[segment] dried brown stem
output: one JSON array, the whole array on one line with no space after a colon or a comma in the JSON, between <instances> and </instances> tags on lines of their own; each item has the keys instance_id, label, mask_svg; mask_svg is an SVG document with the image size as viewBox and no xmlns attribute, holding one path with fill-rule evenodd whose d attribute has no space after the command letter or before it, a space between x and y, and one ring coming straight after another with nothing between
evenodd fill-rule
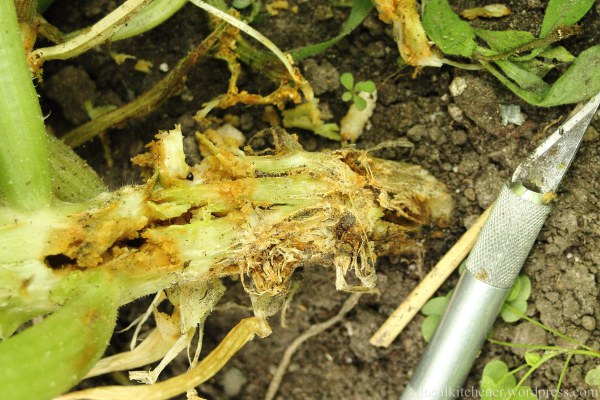
<instances>
[{"instance_id":1,"label":"dried brown stem","mask_svg":"<svg viewBox=\"0 0 600 400\"><path fill-rule=\"evenodd\" d=\"M76 147L90 140L101 133L132 118L140 118L149 114L167 99L179 92L186 76L194 65L212 48L226 31L227 25L221 22L212 33L178 63L176 67L171 70L168 75L147 91L132 101L114 110L100 116L72 130L62 137L63 141L71 147Z\"/></svg>"}]
</instances>

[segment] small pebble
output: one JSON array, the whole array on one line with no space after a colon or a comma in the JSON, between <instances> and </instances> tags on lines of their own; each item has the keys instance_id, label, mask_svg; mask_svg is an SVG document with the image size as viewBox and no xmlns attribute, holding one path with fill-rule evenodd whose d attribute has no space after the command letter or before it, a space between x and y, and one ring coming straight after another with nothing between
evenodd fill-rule
<instances>
[{"instance_id":1,"label":"small pebble","mask_svg":"<svg viewBox=\"0 0 600 400\"><path fill-rule=\"evenodd\" d=\"M464 121L464 116L463 112L460 108L459 106L454 103L452 103L448 105L448 113L453 120L458 123L463 123Z\"/></svg>"},{"instance_id":2,"label":"small pebble","mask_svg":"<svg viewBox=\"0 0 600 400\"><path fill-rule=\"evenodd\" d=\"M417 142L427 135L427 128L423 125L416 125L408 129L407 134L408 139L409 139L413 142Z\"/></svg>"},{"instance_id":3,"label":"small pebble","mask_svg":"<svg viewBox=\"0 0 600 400\"><path fill-rule=\"evenodd\" d=\"M470 201L475 201L476 199L476 194L474 189L472 188L468 188L464 190L464 196Z\"/></svg>"},{"instance_id":4,"label":"small pebble","mask_svg":"<svg viewBox=\"0 0 600 400\"><path fill-rule=\"evenodd\" d=\"M467 83L465 79L462 77L457 77L455 78L454 78L450 85L449 90L450 88L450 92L454 97L459 96L464 92L467 87Z\"/></svg>"},{"instance_id":5,"label":"small pebble","mask_svg":"<svg viewBox=\"0 0 600 400\"><path fill-rule=\"evenodd\" d=\"M461 130L457 130L459 131L453 131L451 135L451 142L455 145L460 146L466 143L467 141L467 134L463 131Z\"/></svg>"},{"instance_id":6,"label":"small pebble","mask_svg":"<svg viewBox=\"0 0 600 400\"><path fill-rule=\"evenodd\" d=\"M247 382L248 379L242 371L234 367L232 367L225 372L220 381L221 386L222 386L225 393L226 397L231 398L239 395L242 389Z\"/></svg>"},{"instance_id":7,"label":"small pebble","mask_svg":"<svg viewBox=\"0 0 600 400\"><path fill-rule=\"evenodd\" d=\"M596 321L594 317L587 315L582 317L581 322L582 327L589 331L593 331L596 327Z\"/></svg>"},{"instance_id":8,"label":"small pebble","mask_svg":"<svg viewBox=\"0 0 600 400\"><path fill-rule=\"evenodd\" d=\"M330 19L334 17L333 11L330 5L317 5L314 12L314 18L319 21L324 21Z\"/></svg>"}]
</instances>

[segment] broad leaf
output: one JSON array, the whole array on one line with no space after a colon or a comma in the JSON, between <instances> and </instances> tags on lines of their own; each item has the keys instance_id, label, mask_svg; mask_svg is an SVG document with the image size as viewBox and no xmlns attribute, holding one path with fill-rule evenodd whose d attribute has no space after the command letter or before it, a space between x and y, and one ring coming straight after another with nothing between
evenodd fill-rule
<instances>
[{"instance_id":1,"label":"broad leaf","mask_svg":"<svg viewBox=\"0 0 600 400\"><path fill-rule=\"evenodd\" d=\"M352 74L348 72L344 72L340 77L340 82L344 88L345 88L350 91L352 91L354 86L354 78Z\"/></svg>"},{"instance_id":2,"label":"broad leaf","mask_svg":"<svg viewBox=\"0 0 600 400\"><path fill-rule=\"evenodd\" d=\"M471 57L477 46L475 40L475 30L465 21L461 20L459 16L452 10L447 0L432 0L426 3L425 10L423 16L423 26L428 36L440 49L444 54L467 57Z\"/></svg>"},{"instance_id":3,"label":"broad leaf","mask_svg":"<svg viewBox=\"0 0 600 400\"><path fill-rule=\"evenodd\" d=\"M516 384L516 380L514 376L509 374L509 370L507 364L502 361L497 359L494 359L486 364L482 372L482 377L488 377L495 384L494 388L513 388Z\"/></svg>"},{"instance_id":4,"label":"broad leaf","mask_svg":"<svg viewBox=\"0 0 600 400\"><path fill-rule=\"evenodd\" d=\"M476 35L487 43L489 47L499 53L501 53L516 49L535 40L535 38L531 33L524 31L509 30L505 31L494 31L477 29L475 31Z\"/></svg>"},{"instance_id":5,"label":"broad leaf","mask_svg":"<svg viewBox=\"0 0 600 400\"><path fill-rule=\"evenodd\" d=\"M577 23L589 10L592 6L595 0L550 0L547 7L539 36L540 38L544 38L549 35L552 31L554 29L564 25L571 26Z\"/></svg>"},{"instance_id":6,"label":"broad leaf","mask_svg":"<svg viewBox=\"0 0 600 400\"><path fill-rule=\"evenodd\" d=\"M572 62L576 59L567 49L562 46L558 46L556 47L549 47L544 50L540 55L540 56L548 59L552 59L556 60L560 62Z\"/></svg>"},{"instance_id":7,"label":"broad leaf","mask_svg":"<svg viewBox=\"0 0 600 400\"><path fill-rule=\"evenodd\" d=\"M366 108L367 104L366 100L363 98L357 95L355 95L354 94L353 99L354 104L359 111L363 111Z\"/></svg>"},{"instance_id":8,"label":"broad leaf","mask_svg":"<svg viewBox=\"0 0 600 400\"><path fill-rule=\"evenodd\" d=\"M507 60L497 61L496 63L506 75L509 78L513 81L521 88L530 92L544 94L549 89L549 85L533 72L526 69L521 65Z\"/></svg>"},{"instance_id":9,"label":"broad leaf","mask_svg":"<svg viewBox=\"0 0 600 400\"><path fill-rule=\"evenodd\" d=\"M516 300L521 290L521 281L520 276L518 276L511 288L511 289L505 301L506 302L510 302Z\"/></svg>"},{"instance_id":10,"label":"broad leaf","mask_svg":"<svg viewBox=\"0 0 600 400\"><path fill-rule=\"evenodd\" d=\"M574 103L588 99L600 92L600 44L587 49L580 54L571 66L552 86L543 100L536 104L540 106L553 106Z\"/></svg>"},{"instance_id":11,"label":"broad leaf","mask_svg":"<svg viewBox=\"0 0 600 400\"><path fill-rule=\"evenodd\" d=\"M426 342L430 341L440 321L441 317L440 315L431 315L426 317L423 322L421 326L421 332Z\"/></svg>"},{"instance_id":12,"label":"broad leaf","mask_svg":"<svg viewBox=\"0 0 600 400\"><path fill-rule=\"evenodd\" d=\"M600 386L600 365L598 366L597 366L593 369L588 371L585 377L585 383L589 385L591 385Z\"/></svg>"},{"instance_id":13,"label":"broad leaf","mask_svg":"<svg viewBox=\"0 0 600 400\"><path fill-rule=\"evenodd\" d=\"M517 298L517 300L525 301L528 300L531 293L531 282L530 278L526 275L520 275L521 285L521 289Z\"/></svg>"},{"instance_id":14,"label":"broad leaf","mask_svg":"<svg viewBox=\"0 0 600 400\"><path fill-rule=\"evenodd\" d=\"M520 300L515 300L515 301L504 305L501 310L500 315L503 320L508 323L513 323L519 320L526 311L527 309L527 302Z\"/></svg>"},{"instance_id":15,"label":"broad leaf","mask_svg":"<svg viewBox=\"0 0 600 400\"><path fill-rule=\"evenodd\" d=\"M432 315L439 315L443 314L448 305L449 299L447 296L436 297L431 299L425 304L421 310L422 313L427 316Z\"/></svg>"},{"instance_id":16,"label":"broad leaf","mask_svg":"<svg viewBox=\"0 0 600 400\"><path fill-rule=\"evenodd\" d=\"M368 81L364 81L358 82L354 88L356 92L365 92L370 94L374 92L376 90L376 86L374 82L373 82L369 80Z\"/></svg>"}]
</instances>

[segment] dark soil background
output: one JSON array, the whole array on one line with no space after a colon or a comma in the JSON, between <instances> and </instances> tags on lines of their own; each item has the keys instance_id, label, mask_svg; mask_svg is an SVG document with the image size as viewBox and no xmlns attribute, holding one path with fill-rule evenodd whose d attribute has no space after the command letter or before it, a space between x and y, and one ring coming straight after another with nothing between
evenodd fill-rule
<instances>
[{"instance_id":1,"label":"dark soil background","mask_svg":"<svg viewBox=\"0 0 600 400\"><path fill-rule=\"evenodd\" d=\"M372 12L362 25L340 43L319 56L301 62L301 67L332 121L339 121L348 107L341 100L340 73L352 72L357 80L371 79L377 84L379 97L370 128L356 144L367 149L389 139L406 138L415 144L413 151L395 147L379 151L379 157L408 161L425 166L454 192L455 210L453 223L440 237L423 239L421 252L408 259L380 259L378 272L380 296L366 295L343 322L305 343L294 357L279 392L278 399L398 399L425 346L419 329L423 318L419 314L389 349L373 348L367 339L475 219L494 199L500 187L523 158L551 132L550 126L566 116L572 107L543 109L529 106L483 72L470 72L450 67L424 69L414 80L409 69L397 69L398 52L389 27ZM600 261L600 118L596 118L560 191L557 202L524 268L533 286L528 315L596 349L600 348L600 307L599 303ZM39 88L48 124L58 136L89 119L82 104L90 99L95 106L127 103L165 75L159 66L170 68L209 32L207 16L190 3L165 24L142 36L113 44L111 50L151 61L154 65L148 74L136 71L132 60L117 66L104 46L71 60L47 62ZM309 326L334 316L348 294L336 292L331 267L299 271L300 285L286 315L287 328L280 327L280 315L271 318L272 336L249 343L217 376L198 389L201 396L210 399L262 399L285 347ZM202 103L225 91L228 73L224 62L208 59L201 62L187 78L186 87L149 116L108 132L104 138L115 164L108 166L99 138L77 149L113 187L141 182L138 171L129 162L157 132L180 124L189 146L195 130L200 128L192 117ZM285 50L334 37L351 10L323 0L290 0L290 6L298 6L297 14L288 9L259 20L253 25ZM241 318L251 315L248 299L238 283L230 282L230 289L207 323L203 351L209 351ZM46 14L47 19L65 32L88 26L116 7L119 2L104 0L77 2L58 0ZM475 22L480 26L496 29L521 29L537 33L546 2L538 0L508 0L512 15L498 20ZM527 322L512 324L496 322L494 337L518 343L549 344L566 343ZM466 384L477 387L484 363L497 356L514 368L524 362L522 351L486 344ZM563 43L574 54L598 42L600 6L597 2L582 22L582 34ZM249 137L269 125L261 119L262 107L238 107L213 114L239 116L241 130ZM583 381L586 372L596 366L597 361L575 356L566 376L562 389L590 389ZM528 382L539 390L552 390L558 381L563 359L544 364ZM527 120L520 126L501 124L500 105L519 105ZM309 151L340 146L299 129L300 141ZM150 299L143 299L122 310L119 325L124 327L147 307ZM241 86L255 91L265 87L265 76L246 69ZM109 353L126 350L130 332L115 335ZM187 357L181 357L165 372L163 377L186 371ZM456 10L484 4L479 1L451 1ZM460 78L467 85L461 94L453 96L450 86ZM456 284L456 274L439 290L442 295ZM115 376L96 380L93 384L115 384ZM599 389L580 397L600 399Z\"/></svg>"}]
</instances>

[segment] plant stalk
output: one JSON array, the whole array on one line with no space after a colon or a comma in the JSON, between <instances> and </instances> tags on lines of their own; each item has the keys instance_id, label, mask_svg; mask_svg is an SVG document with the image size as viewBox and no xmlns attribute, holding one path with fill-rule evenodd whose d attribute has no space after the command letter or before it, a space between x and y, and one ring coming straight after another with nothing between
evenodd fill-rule
<instances>
[{"instance_id":1,"label":"plant stalk","mask_svg":"<svg viewBox=\"0 0 600 400\"><path fill-rule=\"evenodd\" d=\"M0 6L0 65L0 135L2 142L0 149L0 193L6 205L25 210L34 210L48 206L51 200L51 181L49 171L48 148L45 128L42 113L26 60L13 1L1 1Z\"/></svg>"}]
</instances>

